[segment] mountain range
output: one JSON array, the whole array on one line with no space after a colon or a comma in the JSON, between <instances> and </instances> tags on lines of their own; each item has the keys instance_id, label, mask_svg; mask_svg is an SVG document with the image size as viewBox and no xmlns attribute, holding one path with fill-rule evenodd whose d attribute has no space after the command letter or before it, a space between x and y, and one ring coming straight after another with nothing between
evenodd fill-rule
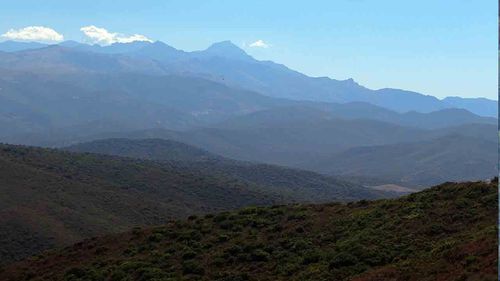
<instances>
[{"instance_id":1,"label":"mountain range","mask_svg":"<svg viewBox=\"0 0 500 281\"><path fill-rule=\"evenodd\" d=\"M421 188L449 180L477 180L492 177L498 165L494 155L487 152L498 143L496 109L496 102L483 99L467 99L451 97L442 100L410 91L392 89L370 90L353 81L310 77L273 62L256 60L229 41L217 43L202 51L187 52L173 48L162 42L138 42L113 44L108 46L91 45L68 41L57 45L5 42L0 45L0 93L0 141L7 143L60 148L96 140L112 138L146 139L153 138L180 142L229 159L304 169L342 178L346 177L360 184L394 184L412 188ZM477 170L467 167L477 165Z\"/></svg>"},{"instance_id":2,"label":"mountain range","mask_svg":"<svg viewBox=\"0 0 500 281\"><path fill-rule=\"evenodd\" d=\"M446 181L475 180L495 176L497 168L497 158L494 152L498 144L496 137L496 125L482 124L471 124L439 129L423 129L407 127L371 120L323 120L313 119L309 122L298 123L296 119L288 123L268 123L263 127L252 117L251 122L236 126L225 124L223 128L204 128L182 132L160 129L143 130L120 133L108 133L80 138L80 141L102 140L108 138L123 138L134 140L153 138L182 142L225 157L242 161L260 162L309 170L337 177L354 177L363 184L396 184L412 188L420 188ZM88 151L127 156L109 145L104 141L91 142L95 147ZM137 141L134 151L143 151ZM74 139L62 143L72 144L79 141ZM88 144L74 145L85 149Z\"/></svg>"},{"instance_id":3,"label":"mountain range","mask_svg":"<svg viewBox=\"0 0 500 281\"><path fill-rule=\"evenodd\" d=\"M1 68L33 71L70 72L86 71L95 72L128 72L163 75L168 74L179 74L200 77L235 87L242 88L273 97L300 100L343 103L357 101L366 102L400 112L414 111L421 112L430 112L447 108L462 108L479 115L497 117L497 102L481 98L477 99L453 97L446 98L441 100L431 96L409 91L388 88L376 90L372 90L360 85L353 80L337 80L325 77L310 77L273 62L255 60L241 49L229 41L219 42L202 51L187 52L179 50L159 41L152 43L146 42L116 43L109 46L89 45L76 42L64 42L58 45L45 46L38 44L8 41L0 43L0 65Z\"/></svg>"}]
</instances>

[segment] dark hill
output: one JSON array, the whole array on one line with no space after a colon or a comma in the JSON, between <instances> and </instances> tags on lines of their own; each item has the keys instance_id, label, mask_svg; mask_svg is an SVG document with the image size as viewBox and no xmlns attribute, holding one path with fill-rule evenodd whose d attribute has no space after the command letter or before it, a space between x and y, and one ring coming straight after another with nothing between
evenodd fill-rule
<instances>
[{"instance_id":1,"label":"dark hill","mask_svg":"<svg viewBox=\"0 0 500 281\"><path fill-rule=\"evenodd\" d=\"M492 142L496 142L496 125L484 124L473 124L434 130L427 130L411 127L401 126L385 122L366 119L343 119L319 118L313 117L317 113L293 115L292 111L280 118L274 118L268 121L252 120L251 115L244 119L240 118L225 123L219 127L213 128L203 128L186 131L173 131L156 129L122 133L97 135L89 138L98 139L114 137L127 138L156 138L169 139L196 146L215 154L234 159L267 163L294 167L307 168L304 164L353 148L361 146L372 146L425 141L450 135L471 136Z\"/></svg>"},{"instance_id":2,"label":"dark hill","mask_svg":"<svg viewBox=\"0 0 500 281\"><path fill-rule=\"evenodd\" d=\"M51 247L65 244L96 235L124 230L136 225L150 225L162 223L172 218L185 217L192 214L232 209L250 205L265 205L282 201L279 196L234 179L214 176L164 163L160 164L146 161L88 154L80 154L43 149L1 145L0 150L0 225L2 241L1 262L23 257Z\"/></svg>"},{"instance_id":3,"label":"dark hill","mask_svg":"<svg viewBox=\"0 0 500 281\"><path fill-rule=\"evenodd\" d=\"M216 155L195 147L177 141L158 139L143 139L137 140L118 138L113 139L105 139L82 143L65 148L65 150L76 152L85 152L112 155L142 159L165 161L209 161L222 160L222 157Z\"/></svg>"},{"instance_id":4,"label":"dark hill","mask_svg":"<svg viewBox=\"0 0 500 281\"><path fill-rule=\"evenodd\" d=\"M448 280L497 280L497 218L498 208L497 189L498 181L488 182L448 183L395 200L363 201L348 204L302 205L250 208L200 217L192 216L188 220L171 222L163 226L145 229L136 228L129 232L86 240L69 247L45 253L5 268L0 274L1 280L125 280L264 280L393 280L397 281Z\"/></svg>"},{"instance_id":5,"label":"dark hill","mask_svg":"<svg viewBox=\"0 0 500 281\"><path fill-rule=\"evenodd\" d=\"M64 245L93 236L122 231L138 225L153 225L164 223L170 219L186 217L190 215L234 209L252 205L268 205L282 202L315 201L311 194L329 195L322 199L338 201L353 200L364 198L377 198L388 194L339 181L317 180L324 178L313 173L305 173L312 178L297 182L305 184L281 190L284 185L272 185L273 179L262 178L261 182L240 179L227 173L212 173L211 169L170 162L158 162L104 155L75 153L46 149L7 145L0 145L0 263L22 258L52 247ZM294 173L297 179L301 174ZM304 194L311 195L307 199Z\"/></svg>"},{"instance_id":6,"label":"dark hill","mask_svg":"<svg viewBox=\"0 0 500 281\"><path fill-rule=\"evenodd\" d=\"M195 172L202 172L212 175L235 178L250 185L264 186L265 190L284 195L295 201L304 202L327 202L333 200L355 200L361 198L372 198L380 196L393 196L401 194L377 193L373 190L341 180L312 172L278 166L233 160L215 155L195 147L174 141L161 139L104 139L72 146L64 149L77 152L88 152L144 159L165 162L170 162L174 161L176 166L181 166L185 169Z\"/></svg>"}]
</instances>

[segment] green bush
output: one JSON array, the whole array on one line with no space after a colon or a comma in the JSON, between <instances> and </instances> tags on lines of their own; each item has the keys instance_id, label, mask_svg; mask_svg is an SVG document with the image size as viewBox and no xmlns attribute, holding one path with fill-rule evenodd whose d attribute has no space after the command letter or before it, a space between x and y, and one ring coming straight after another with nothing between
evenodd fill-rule
<instances>
[{"instance_id":1,"label":"green bush","mask_svg":"<svg viewBox=\"0 0 500 281\"><path fill-rule=\"evenodd\" d=\"M257 249L252 252L251 256L250 256L252 261L268 261L270 258L270 254L265 251L261 249Z\"/></svg>"},{"instance_id":2,"label":"green bush","mask_svg":"<svg viewBox=\"0 0 500 281\"><path fill-rule=\"evenodd\" d=\"M189 261L184 261L182 265L184 274L190 274L203 275L204 273L204 269L197 261L193 260L187 260Z\"/></svg>"},{"instance_id":3,"label":"green bush","mask_svg":"<svg viewBox=\"0 0 500 281\"><path fill-rule=\"evenodd\" d=\"M65 280L69 280L68 281L72 280L76 280L81 278L85 276L86 275L86 271L84 269L76 267L74 267L66 271L65 276Z\"/></svg>"},{"instance_id":4,"label":"green bush","mask_svg":"<svg viewBox=\"0 0 500 281\"><path fill-rule=\"evenodd\" d=\"M183 260L187 260L195 258L197 254L196 252L190 249L189 249L182 254L182 258Z\"/></svg>"},{"instance_id":5,"label":"green bush","mask_svg":"<svg viewBox=\"0 0 500 281\"><path fill-rule=\"evenodd\" d=\"M358 262L358 258L348 253L343 252L334 256L332 260L329 263L329 265L330 269L337 268L354 265Z\"/></svg>"},{"instance_id":6,"label":"green bush","mask_svg":"<svg viewBox=\"0 0 500 281\"><path fill-rule=\"evenodd\" d=\"M322 256L321 253L321 252L314 250L310 250L306 252L303 257L302 264L306 265L319 262L320 261Z\"/></svg>"}]
</instances>

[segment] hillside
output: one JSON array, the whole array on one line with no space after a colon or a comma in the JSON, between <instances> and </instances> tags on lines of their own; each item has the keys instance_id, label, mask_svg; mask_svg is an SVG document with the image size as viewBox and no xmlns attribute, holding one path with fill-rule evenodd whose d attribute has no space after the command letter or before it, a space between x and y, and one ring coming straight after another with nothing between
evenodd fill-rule
<instances>
[{"instance_id":1,"label":"hillside","mask_svg":"<svg viewBox=\"0 0 500 281\"><path fill-rule=\"evenodd\" d=\"M79 154L34 148L1 145L0 150L0 225L2 241L1 262L20 258L51 247L65 244L96 235L124 230L137 225L151 225L164 222L172 218L185 217L192 214L232 209L250 205L264 205L282 201L279 195L258 191L257 188L230 178L216 177L170 165L123 158Z\"/></svg>"},{"instance_id":2,"label":"hillside","mask_svg":"<svg viewBox=\"0 0 500 281\"><path fill-rule=\"evenodd\" d=\"M210 153L199 148L176 141L159 139L135 139L113 138L111 139L104 139L81 143L64 148L64 150L76 152L82 152L102 154L113 155L141 159L165 161L185 161L189 162L204 161L214 161L218 160L222 161L222 157Z\"/></svg>"},{"instance_id":3,"label":"hillside","mask_svg":"<svg viewBox=\"0 0 500 281\"><path fill-rule=\"evenodd\" d=\"M5 268L0 273L1 280L122 280L127 277L132 280L384 280L426 281L437 280L497 280L497 228L498 180L491 182L446 183L427 190L394 200L364 201L349 204L299 205L244 209L199 217L193 216L186 220L170 222L164 226L142 229L136 228L129 232L85 240L72 246L42 254Z\"/></svg>"},{"instance_id":4,"label":"hillside","mask_svg":"<svg viewBox=\"0 0 500 281\"><path fill-rule=\"evenodd\" d=\"M176 131L156 129L111 133L105 133L79 138L70 138L54 145L65 146L80 142L109 138L126 138L133 139L156 138L174 140L201 148L212 153L233 159L281 165L291 167L308 168L309 164L329 156L353 148L365 146L374 146L425 141L429 141L437 138L453 136L462 137L474 137L480 144L482 139L493 143L497 142L496 125L486 124L469 124L432 130L426 130L367 119L331 119L317 118L311 115L303 115L289 119L287 114L281 119L273 119L276 121L253 122L251 115L246 118L237 118L238 122L226 122L218 127L196 129L185 131ZM489 153L488 160L495 159L495 155Z\"/></svg>"},{"instance_id":5,"label":"hillside","mask_svg":"<svg viewBox=\"0 0 500 281\"><path fill-rule=\"evenodd\" d=\"M0 137L4 137L26 134L47 134L54 137L63 132L71 136L77 136L83 134L94 134L102 132L135 130L153 128L184 129L210 124L237 115L286 104L288 102L260 95L252 92L230 88L222 84L199 78L169 75L163 76L118 73L97 75L90 73L66 74L56 75L52 73L36 74L0 69ZM103 124L101 129L88 126L83 130L79 130L87 124L97 123Z\"/></svg>"},{"instance_id":6,"label":"hillside","mask_svg":"<svg viewBox=\"0 0 500 281\"><path fill-rule=\"evenodd\" d=\"M448 181L483 180L493 177L498 171L498 163L496 153L491 153L498 148L498 142L490 141L455 134L425 141L376 146L358 147L347 150L337 154L322 157L310 164L309 169L322 173L339 176L348 176L352 177L359 176L387 179L394 183L406 186L428 186Z\"/></svg>"},{"instance_id":7,"label":"hillside","mask_svg":"<svg viewBox=\"0 0 500 281\"><path fill-rule=\"evenodd\" d=\"M461 109L447 109L426 113L421 113L413 111L404 113L400 113L367 103L363 102L337 103L330 103L298 102L294 105L289 105L261 110L241 116L234 117L218 125L218 127L246 127L262 127L293 122L299 122L307 120L327 120L344 119L348 120L365 119L375 120L408 127L414 127L424 129L438 129L469 124L484 124L497 125L497 119L490 117L481 117L465 110Z\"/></svg>"},{"instance_id":8,"label":"hillside","mask_svg":"<svg viewBox=\"0 0 500 281\"><path fill-rule=\"evenodd\" d=\"M234 209L252 205L267 205L286 202L303 201L315 201L312 194L322 194L324 200L339 201L378 198L389 194L340 181L324 181L319 185L310 185L323 177L310 172L301 175L310 177L297 182L305 184L282 189L283 185L274 185L273 181L279 182L280 177L268 179L256 174L261 181L241 180L227 173L216 173L193 166L171 162L158 162L93 154L85 154L38 148L7 145L0 146L0 263L18 259L55 246L60 246L93 236L122 231L138 225L153 225L164 223L170 219L186 217L190 215ZM295 174L298 179L301 174Z\"/></svg>"},{"instance_id":9,"label":"hillside","mask_svg":"<svg viewBox=\"0 0 500 281\"><path fill-rule=\"evenodd\" d=\"M371 198L379 196L389 197L402 195L397 193L376 193L373 189L363 188L361 184L356 184L312 172L271 165L233 160L209 153L196 147L170 140L158 139L103 139L71 146L63 149L76 152L88 152L150 160L170 163L174 161L176 166L195 172L203 172L213 176L230 177L251 185L262 186L268 191L283 195L289 199L298 202L327 202L333 200L355 200L361 198Z\"/></svg>"},{"instance_id":10,"label":"hillside","mask_svg":"<svg viewBox=\"0 0 500 281\"><path fill-rule=\"evenodd\" d=\"M338 119L326 112L299 107L284 107L271 110L266 110L230 119L211 128L201 128L184 131L156 129L97 134L78 137L76 132L74 136L55 143L48 141L47 145L66 146L95 140L115 138L138 139L157 139L172 140L200 148L208 152L235 160L256 162L302 169L337 177L356 177L355 181L371 185L370 177L380 184L397 184L409 187L428 186L447 181L462 181L487 179L496 175L497 156L490 152L496 150L497 142L497 125L470 123L436 129L425 129L366 119ZM176 160L163 158L159 147L151 147L144 142L145 147L135 146L134 151L127 151L127 145L100 144L94 142L91 148L82 147L83 151L143 158L153 156L152 160ZM35 140L36 136L24 136L22 140L29 141ZM366 108L370 108L363 105L357 105Z\"/></svg>"},{"instance_id":11,"label":"hillside","mask_svg":"<svg viewBox=\"0 0 500 281\"><path fill-rule=\"evenodd\" d=\"M294 166L304 161L313 160L326 153L333 153L357 146L394 143L426 138L425 131L420 129L400 126L388 123L373 120L317 119L308 119L295 122L293 121L275 124L271 123L265 126L240 127L204 128L181 132L168 132L157 130L160 134L166 133L166 138L176 140L202 148L210 152L238 160L252 161L289 166ZM136 132L136 136L140 136L141 132Z\"/></svg>"}]
</instances>

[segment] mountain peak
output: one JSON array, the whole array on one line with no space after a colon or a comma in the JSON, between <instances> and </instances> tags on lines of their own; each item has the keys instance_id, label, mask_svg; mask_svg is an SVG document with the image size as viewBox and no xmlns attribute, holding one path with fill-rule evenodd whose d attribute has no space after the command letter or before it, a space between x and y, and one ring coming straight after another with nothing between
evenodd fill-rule
<instances>
[{"instance_id":1,"label":"mountain peak","mask_svg":"<svg viewBox=\"0 0 500 281\"><path fill-rule=\"evenodd\" d=\"M208 49L217 48L235 48L239 49L239 47L235 45L232 41L228 40L223 40L225 41L216 42L211 45Z\"/></svg>"},{"instance_id":2,"label":"mountain peak","mask_svg":"<svg viewBox=\"0 0 500 281\"><path fill-rule=\"evenodd\" d=\"M152 43L149 45L153 47L151 48L157 48L173 50L179 51L179 50L161 41L156 41Z\"/></svg>"},{"instance_id":3,"label":"mountain peak","mask_svg":"<svg viewBox=\"0 0 500 281\"><path fill-rule=\"evenodd\" d=\"M170 61L178 59L184 56L185 52L177 49L161 41L154 41L156 42L150 43L139 49L134 54L147 57L157 60L162 61Z\"/></svg>"},{"instance_id":4,"label":"mountain peak","mask_svg":"<svg viewBox=\"0 0 500 281\"><path fill-rule=\"evenodd\" d=\"M224 41L218 42L213 44L204 51L202 52L204 53L212 56L216 56L234 59L243 59L245 60L252 59L252 57L248 55L245 51L227 39L226 41Z\"/></svg>"}]
</instances>

